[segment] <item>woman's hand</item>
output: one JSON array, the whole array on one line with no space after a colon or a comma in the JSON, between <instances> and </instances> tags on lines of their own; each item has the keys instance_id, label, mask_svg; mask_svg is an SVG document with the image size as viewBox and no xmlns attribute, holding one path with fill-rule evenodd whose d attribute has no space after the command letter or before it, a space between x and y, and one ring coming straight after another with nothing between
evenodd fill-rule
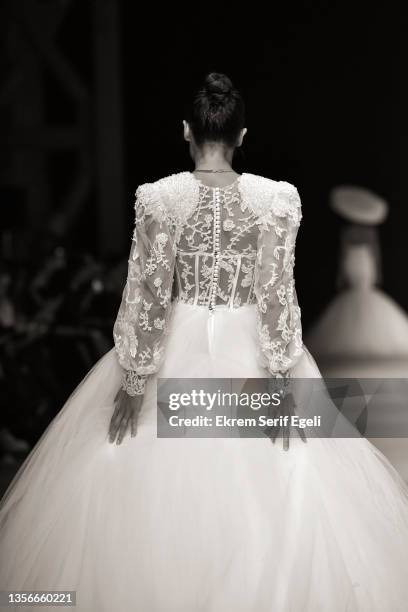
<instances>
[{"instance_id":1,"label":"woman's hand","mask_svg":"<svg viewBox=\"0 0 408 612\"><path fill-rule=\"evenodd\" d=\"M299 436L305 444L307 440L304 430L297 427L293 428L291 424L292 417L296 416L294 399L292 393L288 393L283 396L280 405L275 411L274 417L279 419L277 425L268 428L265 433L271 440L274 444L280 430L282 427L283 448L285 451L289 450L289 443L292 429L296 429ZM279 423L282 422L282 426Z\"/></svg>"},{"instance_id":2,"label":"woman's hand","mask_svg":"<svg viewBox=\"0 0 408 612\"><path fill-rule=\"evenodd\" d=\"M112 443L116 440L116 444L121 444L128 428L130 428L131 436L132 437L136 436L137 428L137 421L142 406L144 395L129 396L123 389L120 389L115 397L115 408L110 422L109 431L109 442Z\"/></svg>"}]
</instances>

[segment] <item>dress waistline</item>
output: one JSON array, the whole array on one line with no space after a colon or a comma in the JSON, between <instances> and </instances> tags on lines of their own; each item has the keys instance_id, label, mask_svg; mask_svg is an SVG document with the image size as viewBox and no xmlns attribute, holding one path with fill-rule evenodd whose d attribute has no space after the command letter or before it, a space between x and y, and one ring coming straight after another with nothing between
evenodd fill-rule
<instances>
[{"instance_id":1,"label":"dress waistline","mask_svg":"<svg viewBox=\"0 0 408 612\"><path fill-rule=\"evenodd\" d=\"M234 312L238 312L242 309L255 309L257 304L255 302L246 304L236 307L232 307L227 304L215 304L214 306L208 305L191 304L180 299L176 297L172 301L174 305L180 305L183 307L194 309L204 309L208 310L210 314L217 310Z\"/></svg>"}]
</instances>

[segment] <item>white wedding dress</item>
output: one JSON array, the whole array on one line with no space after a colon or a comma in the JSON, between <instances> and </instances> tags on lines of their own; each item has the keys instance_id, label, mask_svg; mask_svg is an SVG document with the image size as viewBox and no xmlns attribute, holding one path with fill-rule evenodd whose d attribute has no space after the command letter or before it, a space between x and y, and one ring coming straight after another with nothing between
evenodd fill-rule
<instances>
[{"instance_id":1,"label":"white wedding dress","mask_svg":"<svg viewBox=\"0 0 408 612\"><path fill-rule=\"evenodd\" d=\"M253 378L269 376L320 377L316 364L302 343L301 324L293 277L295 239L301 217L299 194L292 185L245 173L226 188L207 187L187 171L138 188L136 218L126 287L114 329L115 347L105 354L80 383L26 460L3 499L0 512L0 590L76 590L79 612L403 612L408 606L408 489L394 468L368 440L361 438L291 440L289 452L267 438L157 438L156 378ZM140 392L147 383L136 438L126 437L122 445L108 444L108 430L115 396L122 383L131 392Z\"/></svg>"},{"instance_id":2,"label":"white wedding dress","mask_svg":"<svg viewBox=\"0 0 408 612\"><path fill-rule=\"evenodd\" d=\"M340 263L342 277L346 285L332 300L308 334L307 339L307 346L318 360L326 376L341 377L353 376L362 377L397 377L406 378L408 371L408 315L394 300L375 285L378 272L373 252L368 244L349 244Z\"/></svg>"}]
</instances>

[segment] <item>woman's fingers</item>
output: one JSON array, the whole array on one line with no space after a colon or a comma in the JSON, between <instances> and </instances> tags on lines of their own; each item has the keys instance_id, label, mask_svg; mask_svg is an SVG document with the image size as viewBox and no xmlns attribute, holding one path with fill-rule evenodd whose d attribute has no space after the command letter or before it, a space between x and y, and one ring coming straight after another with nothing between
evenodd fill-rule
<instances>
[{"instance_id":1,"label":"woman's fingers","mask_svg":"<svg viewBox=\"0 0 408 612\"><path fill-rule=\"evenodd\" d=\"M131 437L135 437L137 432L137 425L138 415L139 411L134 409L133 409L131 414L130 421L131 433Z\"/></svg>"},{"instance_id":2,"label":"woman's fingers","mask_svg":"<svg viewBox=\"0 0 408 612\"><path fill-rule=\"evenodd\" d=\"M283 430L283 448L286 452L289 448L290 430L290 428L289 426L285 426Z\"/></svg>"},{"instance_id":3,"label":"woman's fingers","mask_svg":"<svg viewBox=\"0 0 408 612\"><path fill-rule=\"evenodd\" d=\"M126 411L124 407L120 406L117 411L115 409L115 412L113 416L112 415L110 431L112 431L112 433L116 433L119 428L120 425Z\"/></svg>"},{"instance_id":4,"label":"woman's fingers","mask_svg":"<svg viewBox=\"0 0 408 612\"><path fill-rule=\"evenodd\" d=\"M120 422L123 410L123 406L118 402L115 407L113 414L111 418L111 422L112 424L116 424L118 421Z\"/></svg>"},{"instance_id":5,"label":"woman's fingers","mask_svg":"<svg viewBox=\"0 0 408 612\"><path fill-rule=\"evenodd\" d=\"M118 429L119 429L120 421L118 422L112 418L111 421L109 429L109 440L110 442L114 442Z\"/></svg>"},{"instance_id":6,"label":"woman's fingers","mask_svg":"<svg viewBox=\"0 0 408 612\"><path fill-rule=\"evenodd\" d=\"M272 426L266 430L266 434L270 439L273 442L271 443L275 443L275 442L280 430L280 426L278 425L274 425L276 426Z\"/></svg>"},{"instance_id":7,"label":"woman's fingers","mask_svg":"<svg viewBox=\"0 0 408 612\"><path fill-rule=\"evenodd\" d=\"M135 437L137 432L137 423L143 399L142 396L132 397L122 390L119 390L114 400L115 406L113 414L110 422L108 434L109 434L109 442L115 442L115 438L117 444L121 444L130 425L130 432L132 437Z\"/></svg>"},{"instance_id":8,"label":"woman's fingers","mask_svg":"<svg viewBox=\"0 0 408 612\"><path fill-rule=\"evenodd\" d=\"M118 414L115 409L115 413L112 416L110 421L109 430L109 437L112 442L113 440L111 439L114 439L117 428L117 414Z\"/></svg>"},{"instance_id":9,"label":"woman's fingers","mask_svg":"<svg viewBox=\"0 0 408 612\"><path fill-rule=\"evenodd\" d=\"M298 431L299 435L303 442L307 443L307 438L305 433L303 429L298 428Z\"/></svg>"},{"instance_id":10,"label":"woman's fingers","mask_svg":"<svg viewBox=\"0 0 408 612\"><path fill-rule=\"evenodd\" d=\"M117 444L121 444L124 438L126 431L127 430L130 418L130 414L128 413L124 416L120 425L118 434L116 442Z\"/></svg>"},{"instance_id":11,"label":"woman's fingers","mask_svg":"<svg viewBox=\"0 0 408 612\"><path fill-rule=\"evenodd\" d=\"M115 402L115 408L113 414L111 418L109 429L109 441L112 442L115 440L118 431L122 420L126 410L125 398L119 392L116 397Z\"/></svg>"},{"instance_id":12,"label":"woman's fingers","mask_svg":"<svg viewBox=\"0 0 408 612\"><path fill-rule=\"evenodd\" d=\"M111 422L114 422L123 407L123 397L121 394L121 390L119 390L115 397L114 402L114 410L111 418Z\"/></svg>"}]
</instances>

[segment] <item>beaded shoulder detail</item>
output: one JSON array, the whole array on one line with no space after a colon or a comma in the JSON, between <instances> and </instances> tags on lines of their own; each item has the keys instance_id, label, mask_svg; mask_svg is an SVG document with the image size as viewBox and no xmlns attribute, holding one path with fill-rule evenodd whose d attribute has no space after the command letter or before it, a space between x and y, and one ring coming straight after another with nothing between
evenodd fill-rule
<instances>
[{"instance_id":1,"label":"beaded shoulder detail","mask_svg":"<svg viewBox=\"0 0 408 612\"><path fill-rule=\"evenodd\" d=\"M168 220L180 230L195 209L199 201L201 183L189 172L185 171L167 176L152 183L146 183L139 186L136 192L137 202L142 203L144 212L153 216L157 221ZM241 210L250 209L261 222L271 223L273 215L277 217L287 217L294 225L299 225L301 218L301 204L299 195L295 186L285 181L276 181L262 176L244 172L237 183L241 196Z\"/></svg>"},{"instance_id":2,"label":"beaded shoulder detail","mask_svg":"<svg viewBox=\"0 0 408 612\"><path fill-rule=\"evenodd\" d=\"M257 175L248 173L244 173L241 178L240 183L240 188L242 199L242 207L244 211L248 206L260 220L270 224L273 216L280 217L286 217L295 225L299 225L302 217L301 210L301 201L297 190L295 186L285 181L277 181Z\"/></svg>"},{"instance_id":3,"label":"beaded shoulder detail","mask_svg":"<svg viewBox=\"0 0 408 612\"><path fill-rule=\"evenodd\" d=\"M177 226L184 223L191 214L198 202L199 194L199 183L190 172L180 172L160 179L152 183L146 183L139 186L136 192L137 201L141 201L144 205L147 212L155 217L158 221L166 219L171 221Z\"/></svg>"}]
</instances>

